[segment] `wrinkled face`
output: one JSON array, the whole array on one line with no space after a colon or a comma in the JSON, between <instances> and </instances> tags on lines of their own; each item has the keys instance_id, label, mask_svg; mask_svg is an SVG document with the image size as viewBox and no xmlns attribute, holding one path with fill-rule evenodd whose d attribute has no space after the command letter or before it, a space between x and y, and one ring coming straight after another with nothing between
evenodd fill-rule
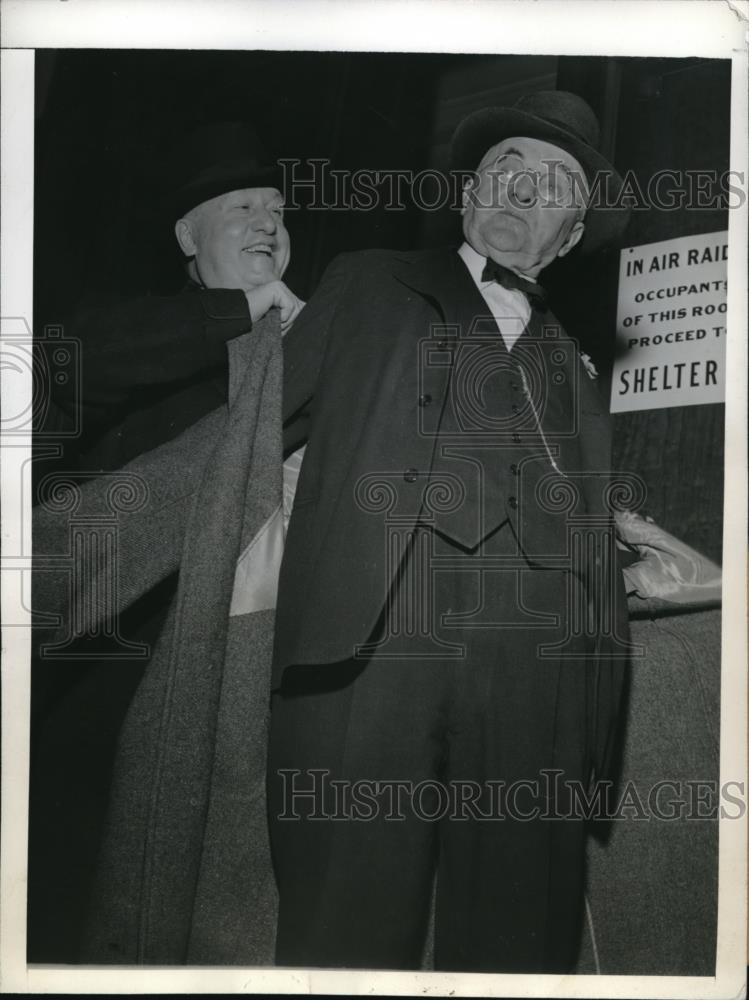
<instances>
[{"instance_id":1,"label":"wrinkled face","mask_svg":"<svg viewBox=\"0 0 749 1000\"><path fill-rule=\"evenodd\" d=\"M248 290L282 277L290 260L290 238L283 222L283 197L276 188L249 188L229 192L198 205L176 224L175 230L178 242L186 256L192 257L191 274L208 288L228 288Z\"/></svg>"},{"instance_id":2,"label":"wrinkled face","mask_svg":"<svg viewBox=\"0 0 749 1000\"><path fill-rule=\"evenodd\" d=\"M478 167L476 180L463 191L463 228L465 239L477 252L521 273L535 277L541 269L573 248L583 235L585 174L579 162L565 150L544 141L523 137L504 139L488 150Z\"/></svg>"}]
</instances>

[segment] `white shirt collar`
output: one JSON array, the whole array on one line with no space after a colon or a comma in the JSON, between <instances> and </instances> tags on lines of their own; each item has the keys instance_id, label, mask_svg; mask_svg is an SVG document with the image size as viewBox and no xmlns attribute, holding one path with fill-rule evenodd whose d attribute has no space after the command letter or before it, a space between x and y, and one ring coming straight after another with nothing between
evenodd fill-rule
<instances>
[{"instance_id":1,"label":"white shirt collar","mask_svg":"<svg viewBox=\"0 0 749 1000\"><path fill-rule=\"evenodd\" d=\"M493 279L484 282L481 277L488 258L478 253L471 245L464 241L458 251L459 254L466 264L477 286L482 287L493 283ZM519 272L516 272L519 278L526 280L533 284L534 279L527 278Z\"/></svg>"},{"instance_id":2,"label":"white shirt collar","mask_svg":"<svg viewBox=\"0 0 749 1000\"><path fill-rule=\"evenodd\" d=\"M465 264L479 292L487 303L507 348L510 352L528 323L531 315L531 307L525 294L518 290L504 288L493 280L483 281L481 276L487 259L471 247L468 243L464 242L458 250L458 254Z\"/></svg>"},{"instance_id":3,"label":"white shirt collar","mask_svg":"<svg viewBox=\"0 0 749 1000\"><path fill-rule=\"evenodd\" d=\"M480 288L492 283L491 279L488 281L482 281L481 275L486 264L487 258L478 253L471 245L464 241L457 252L466 265L476 285Z\"/></svg>"}]
</instances>

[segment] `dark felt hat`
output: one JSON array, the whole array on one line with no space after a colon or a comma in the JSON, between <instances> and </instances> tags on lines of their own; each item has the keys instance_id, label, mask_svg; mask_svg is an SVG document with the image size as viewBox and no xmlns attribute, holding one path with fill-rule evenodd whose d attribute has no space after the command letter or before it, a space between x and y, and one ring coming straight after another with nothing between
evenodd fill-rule
<instances>
[{"instance_id":1,"label":"dark felt hat","mask_svg":"<svg viewBox=\"0 0 749 1000\"><path fill-rule=\"evenodd\" d=\"M164 207L175 221L200 203L234 190L256 187L280 187L282 180L282 171L270 155L254 131L246 124L239 122L220 122L202 125L186 136L176 146L169 157L170 169L169 187Z\"/></svg>"},{"instance_id":2,"label":"dark felt hat","mask_svg":"<svg viewBox=\"0 0 749 1000\"><path fill-rule=\"evenodd\" d=\"M585 172L589 190L595 194L597 183L600 194L592 199L585 216L585 234L580 246L583 252L590 252L615 243L621 238L629 218L629 209L614 207L624 182L613 166L598 150L600 131L598 120L589 105L578 95L564 91L541 91L519 98L514 107L492 107L479 110L467 116L458 126L452 138L451 159L453 170L475 170L488 149L505 138L524 137L546 141L568 152L578 160Z\"/></svg>"}]
</instances>

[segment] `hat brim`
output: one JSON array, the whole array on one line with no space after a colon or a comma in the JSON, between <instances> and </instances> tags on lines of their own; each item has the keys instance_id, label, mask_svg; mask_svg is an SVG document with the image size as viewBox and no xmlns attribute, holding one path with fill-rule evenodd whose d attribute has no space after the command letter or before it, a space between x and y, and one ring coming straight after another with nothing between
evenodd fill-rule
<instances>
[{"instance_id":1,"label":"hat brim","mask_svg":"<svg viewBox=\"0 0 749 1000\"><path fill-rule=\"evenodd\" d=\"M175 191L169 193L166 200L165 208L175 221L200 204L231 191L249 188L267 187L282 190L283 172L277 165L269 165L260 167L252 165L234 164L226 167L215 167Z\"/></svg>"},{"instance_id":2,"label":"hat brim","mask_svg":"<svg viewBox=\"0 0 749 1000\"><path fill-rule=\"evenodd\" d=\"M599 205L595 198L587 209L585 219L585 233L580 245L581 251L587 253L617 244L623 234L629 219L629 210L623 207L615 207L624 182L612 164L589 143L567 130L535 115L514 108L486 108L472 113L459 124L453 136L451 147L451 163L453 170L475 171L489 148L510 137L527 137L551 143L568 152L579 162L585 172L588 187L596 191L596 184L601 184L600 191L615 204L609 208Z\"/></svg>"}]
</instances>

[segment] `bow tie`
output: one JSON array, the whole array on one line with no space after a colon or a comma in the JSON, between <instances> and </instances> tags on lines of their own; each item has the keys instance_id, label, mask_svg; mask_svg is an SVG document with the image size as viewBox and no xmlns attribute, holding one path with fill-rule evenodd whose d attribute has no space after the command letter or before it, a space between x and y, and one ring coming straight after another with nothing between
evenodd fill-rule
<instances>
[{"instance_id":1,"label":"bow tie","mask_svg":"<svg viewBox=\"0 0 749 1000\"><path fill-rule=\"evenodd\" d=\"M546 307L546 294L543 288L532 280L521 277L514 272L491 259L488 259L480 277L483 282L494 281L510 290L518 290L525 294L533 307L543 311Z\"/></svg>"}]
</instances>

